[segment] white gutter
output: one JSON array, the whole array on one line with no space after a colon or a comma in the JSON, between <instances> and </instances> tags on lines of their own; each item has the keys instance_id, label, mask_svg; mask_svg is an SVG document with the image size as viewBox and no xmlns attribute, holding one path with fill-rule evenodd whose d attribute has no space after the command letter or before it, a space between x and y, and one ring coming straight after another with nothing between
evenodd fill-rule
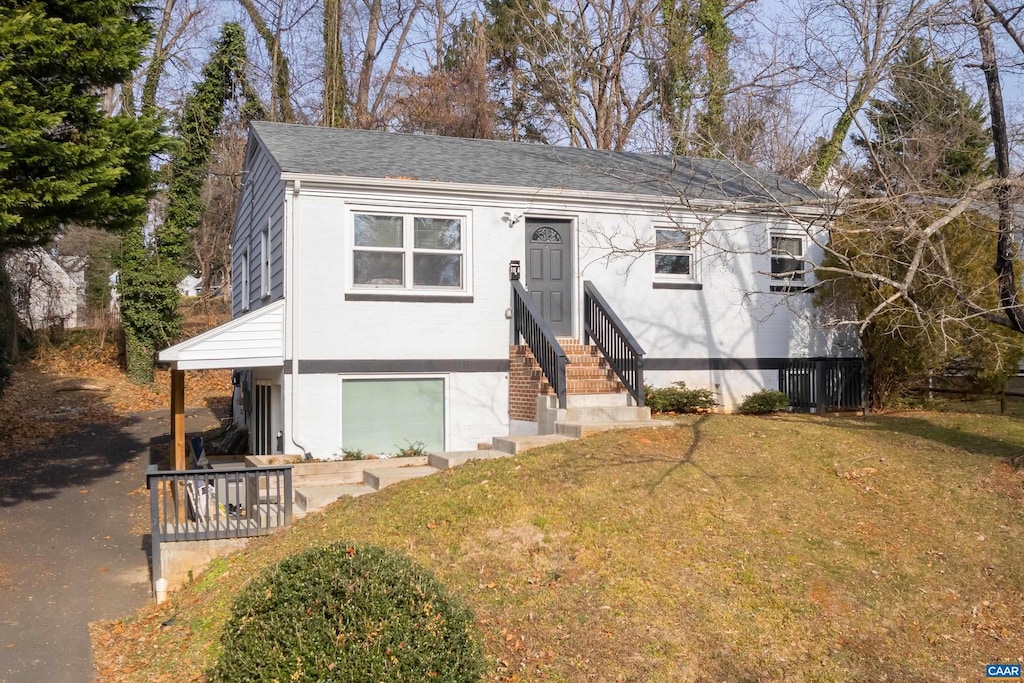
<instances>
[{"instance_id":1,"label":"white gutter","mask_svg":"<svg viewBox=\"0 0 1024 683\"><path fill-rule=\"evenodd\" d=\"M792 202L736 202L690 198L683 197L681 189L679 196L623 193L575 190L563 188L537 188L430 181L408 178L382 178L343 176L289 172L281 172L281 179L303 183L327 190L334 188L345 188L364 192L375 189L387 191L400 190L407 194L435 197L471 197L489 200L491 203L553 201L590 207L602 207L621 210L623 206L635 207L639 206L656 211L666 211L684 209L777 215L783 213L810 218L831 214L829 197L816 202L794 198Z\"/></svg>"}]
</instances>

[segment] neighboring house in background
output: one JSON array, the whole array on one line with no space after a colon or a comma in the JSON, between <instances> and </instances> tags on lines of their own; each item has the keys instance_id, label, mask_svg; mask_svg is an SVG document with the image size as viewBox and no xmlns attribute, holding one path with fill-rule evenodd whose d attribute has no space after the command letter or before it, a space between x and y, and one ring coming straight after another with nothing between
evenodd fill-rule
<instances>
[{"instance_id":1,"label":"neighboring house in background","mask_svg":"<svg viewBox=\"0 0 1024 683\"><path fill-rule=\"evenodd\" d=\"M32 330L43 330L55 327L68 328L78 327L84 305L84 268L70 272L43 248L36 247L16 251L5 258L3 265L11 280L15 309L22 324Z\"/></svg>"},{"instance_id":2,"label":"neighboring house in background","mask_svg":"<svg viewBox=\"0 0 1024 683\"><path fill-rule=\"evenodd\" d=\"M232 247L233 321L161 352L160 360L175 369L234 368L251 415L253 453L305 453L321 458L340 457L344 448L385 454L416 440L433 450L472 449L493 436L549 431L557 394L626 393L616 373L587 370L597 352L583 345L592 337L612 335L614 363L635 384L635 358L625 351L630 333L644 350L645 381L660 386L676 381L714 389L727 410L752 391L779 386L779 370L793 359L852 354L810 322L812 276L791 272L822 256L807 227L818 213L791 207L817 198L802 184L724 160L677 158L504 142L261 123L251 125ZM526 297L574 362L541 375L513 329L517 321L545 354L552 347L527 312ZM618 315L626 334L607 321L608 308ZM633 385L634 403L643 390Z\"/></svg>"},{"instance_id":3,"label":"neighboring house in background","mask_svg":"<svg viewBox=\"0 0 1024 683\"><path fill-rule=\"evenodd\" d=\"M201 278L191 274L187 275L178 283L177 288L180 294L187 297L197 297L201 294L202 286Z\"/></svg>"}]
</instances>

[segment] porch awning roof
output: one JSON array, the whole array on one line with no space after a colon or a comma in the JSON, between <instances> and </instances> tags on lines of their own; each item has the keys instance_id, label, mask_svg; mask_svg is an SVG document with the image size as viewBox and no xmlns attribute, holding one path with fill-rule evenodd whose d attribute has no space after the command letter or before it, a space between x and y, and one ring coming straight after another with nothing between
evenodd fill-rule
<instances>
[{"instance_id":1,"label":"porch awning roof","mask_svg":"<svg viewBox=\"0 0 1024 683\"><path fill-rule=\"evenodd\" d=\"M206 332L161 351L158 356L158 362L179 370L226 369L283 366L284 300L279 300L216 327Z\"/></svg>"}]
</instances>

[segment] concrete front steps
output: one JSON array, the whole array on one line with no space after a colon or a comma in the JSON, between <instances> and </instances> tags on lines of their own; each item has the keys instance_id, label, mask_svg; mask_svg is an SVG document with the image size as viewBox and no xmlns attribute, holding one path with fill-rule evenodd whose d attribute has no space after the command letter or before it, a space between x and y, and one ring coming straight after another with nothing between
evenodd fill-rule
<instances>
[{"instance_id":1,"label":"concrete front steps","mask_svg":"<svg viewBox=\"0 0 1024 683\"><path fill-rule=\"evenodd\" d=\"M652 420L650 408L637 406L631 395L624 393L599 393L595 394L569 394L566 398L566 409L559 408L557 398L553 396L538 396L536 409L538 432L543 435L555 435L570 438L580 438L611 429L661 427L672 423Z\"/></svg>"},{"instance_id":2,"label":"concrete front steps","mask_svg":"<svg viewBox=\"0 0 1024 683\"><path fill-rule=\"evenodd\" d=\"M329 482L325 473L317 472L315 476L301 478L301 485L294 485L294 514L298 517L320 509L344 496L358 496L377 491L399 482L431 475L443 470L456 467L470 461L510 457L531 449L569 441L612 429L661 427L672 426L673 422L652 420L649 408L636 406L631 396L623 393L568 394L566 409L559 409L554 396L538 396L537 401L538 428L541 433L534 435L493 437L493 450L459 451L432 453L420 458L399 458L375 461L353 461L345 464L347 471Z\"/></svg>"},{"instance_id":3,"label":"concrete front steps","mask_svg":"<svg viewBox=\"0 0 1024 683\"><path fill-rule=\"evenodd\" d=\"M364 466L360 474L361 481L357 481L352 473L348 472L338 475L333 482L326 482L326 474L318 473L316 479L303 479L302 485L293 487L293 516L300 517L323 508L344 496L356 497L377 491L399 482L431 475L445 469L454 468L472 460L479 460L509 457L509 453L489 450L432 453L420 458L398 458L376 461L349 461L354 465L358 463Z\"/></svg>"}]
</instances>

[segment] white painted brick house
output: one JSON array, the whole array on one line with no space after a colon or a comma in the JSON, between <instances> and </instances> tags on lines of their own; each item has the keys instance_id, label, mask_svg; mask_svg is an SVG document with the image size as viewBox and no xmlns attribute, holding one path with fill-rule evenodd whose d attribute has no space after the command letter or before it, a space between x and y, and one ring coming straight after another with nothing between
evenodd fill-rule
<instances>
[{"instance_id":1,"label":"white painted brick house","mask_svg":"<svg viewBox=\"0 0 1024 683\"><path fill-rule=\"evenodd\" d=\"M726 410L757 388L778 388L779 368L791 359L852 354L809 322L813 297L797 292L813 285L810 274L791 275L801 261L821 258L808 232L814 212L780 208L816 198L804 185L724 160L663 157L517 143L256 123L251 127L232 249L233 321L160 353L160 360L179 370L222 367L238 369L252 420L253 452L340 457L344 448L384 454L417 440L430 449L470 449L494 436L538 430L537 393L558 394L557 380L541 375L514 333L510 269L517 268L539 315L570 357L562 394L624 391L617 375L606 367L587 375L587 355L584 308L593 305L584 283L602 296L643 351L644 382L661 386L677 380L716 390Z\"/></svg>"}]
</instances>

